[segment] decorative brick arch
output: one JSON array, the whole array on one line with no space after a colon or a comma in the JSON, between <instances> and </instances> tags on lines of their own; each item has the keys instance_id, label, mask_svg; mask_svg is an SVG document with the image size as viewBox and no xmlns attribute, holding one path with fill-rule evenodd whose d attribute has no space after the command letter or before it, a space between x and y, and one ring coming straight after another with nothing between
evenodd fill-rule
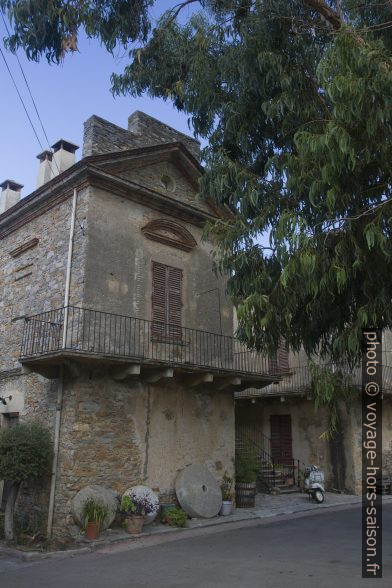
<instances>
[{"instance_id":1,"label":"decorative brick arch","mask_svg":"<svg viewBox=\"0 0 392 588\"><path fill-rule=\"evenodd\" d=\"M181 225L168 219L157 219L151 221L141 229L143 233L149 239L189 252L197 245L196 241L191 233Z\"/></svg>"}]
</instances>

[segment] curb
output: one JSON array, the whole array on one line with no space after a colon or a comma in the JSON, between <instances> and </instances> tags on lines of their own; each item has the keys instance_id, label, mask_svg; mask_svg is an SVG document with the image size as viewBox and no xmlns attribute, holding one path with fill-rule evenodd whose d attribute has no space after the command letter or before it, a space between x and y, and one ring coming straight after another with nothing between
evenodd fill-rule
<instances>
[{"instance_id":1,"label":"curb","mask_svg":"<svg viewBox=\"0 0 392 588\"><path fill-rule=\"evenodd\" d=\"M233 520L213 520L189 527L168 529L163 532L148 532L132 537L119 537L77 548L63 551L41 552L26 552L5 546L0 546L0 556L6 555L24 562L30 562L48 559L60 559L95 552L112 547L124 546L143 547L148 546L141 544L145 541L163 543L166 539L170 541L177 540L185 536L190 537L196 531L195 535L199 535L201 531L210 529L216 532L221 528L228 531L229 526L236 528L284 521L307 516L321 514L331 508L342 510L353 508L361 505L361 499L351 502L325 504L321 507L314 507L280 511L271 514L261 515L249 515ZM392 503L392 496L383 496L383 502Z\"/></svg>"}]
</instances>

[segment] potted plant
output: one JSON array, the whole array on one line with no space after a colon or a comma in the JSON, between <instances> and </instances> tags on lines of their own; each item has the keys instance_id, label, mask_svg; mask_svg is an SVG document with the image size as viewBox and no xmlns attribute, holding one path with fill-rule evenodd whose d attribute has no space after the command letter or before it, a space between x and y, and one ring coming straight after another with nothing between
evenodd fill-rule
<instances>
[{"instance_id":1,"label":"potted plant","mask_svg":"<svg viewBox=\"0 0 392 588\"><path fill-rule=\"evenodd\" d=\"M126 529L129 534L137 534L141 533L145 520L145 516L150 513L154 512L156 505L150 501L147 495L136 495L124 494L121 501L121 509L122 513L125 517Z\"/></svg>"},{"instance_id":2,"label":"potted plant","mask_svg":"<svg viewBox=\"0 0 392 588\"><path fill-rule=\"evenodd\" d=\"M167 508L162 514L161 522L169 525L175 527L184 527L186 523L187 517L186 513L181 509L175 506Z\"/></svg>"},{"instance_id":3,"label":"potted plant","mask_svg":"<svg viewBox=\"0 0 392 588\"><path fill-rule=\"evenodd\" d=\"M143 527L144 521L144 514L137 514L137 507L132 499L129 495L123 495L121 502L121 513L123 514L125 521L125 526L127 533L132 534L137 534L141 532Z\"/></svg>"},{"instance_id":4,"label":"potted plant","mask_svg":"<svg viewBox=\"0 0 392 588\"><path fill-rule=\"evenodd\" d=\"M235 488L236 492L236 506L240 508L252 508L255 506L256 486L256 482L257 476L260 470L260 460L257 452L253 447L248 447L237 454L235 464L235 470L236 484Z\"/></svg>"},{"instance_id":5,"label":"potted plant","mask_svg":"<svg viewBox=\"0 0 392 588\"><path fill-rule=\"evenodd\" d=\"M99 502L97 502L92 498L88 498L84 503L82 512L83 526L86 536L90 540L94 540L98 538L102 524L108 516L109 512L107 506Z\"/></svg>"},{"instance_id":6,"label":"potted plant","mask_svg":"<svg viewBox=\"0 0 392 588\"><path fill-rule=\"evenodd\" d=\"M229 477L225 471L224 477L223 475L221 486L220 486L222 494L222 505L219 514L222 516L232 515L232 494L233 478Z\"/></svg>"},{"instance_id":7,"label":"potted plant","mask_svg":"<svg viewBox=\"0 0 392 588\"><path fill-rule=\"evenodd\" d=\"M285 482L288 487L293 487L294 485L294 480L293 473L287 473L285 476Z\"/></svg>"}]
</instances>

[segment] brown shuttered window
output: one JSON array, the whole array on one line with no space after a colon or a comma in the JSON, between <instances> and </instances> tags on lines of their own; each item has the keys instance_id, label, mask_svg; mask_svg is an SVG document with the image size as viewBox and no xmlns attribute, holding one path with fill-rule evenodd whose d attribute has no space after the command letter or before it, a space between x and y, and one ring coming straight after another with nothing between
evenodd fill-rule
<instances>
[{"instance_id":1,"label":"brown shuttered window","mask_svg":"<svg viewBox=\"0 0 392 588\"><path fill-rule=\"evenodd\" d=\"M152 268L152 336L155 338L174 340L180 340L182 337L181 322L182 298L182 270L153 261Z\"/></svg>"},{"instance_id":2,"label":"brown shuttered window","mask_svg":"<svg viewBox=\"0 0 392 588\"><path fill-rule=\"evenodd\" d=\"M277 352L275 356L269 359L269 373L276 373L285 372L289 371L289 352L286 343L282 340L278 348Z\"/></svg>"}]
</instances>

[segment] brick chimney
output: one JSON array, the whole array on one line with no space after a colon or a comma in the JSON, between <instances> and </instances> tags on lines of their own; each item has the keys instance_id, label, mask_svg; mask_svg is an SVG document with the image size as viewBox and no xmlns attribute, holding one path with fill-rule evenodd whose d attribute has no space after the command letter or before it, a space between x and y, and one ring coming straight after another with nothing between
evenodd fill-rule
<instances>
[{"instance_id":1,"label":"brick chimney","mask_svg":"<svg viewBox=\"0 0 392 588\"><path fill-rule=\"evenodd\" d=\"M7 179L2 183L0 185L2 191L0 195L0 214L2 214L10 208L19 202L21 198L21 191L24 186L12 180Z\"/></svg>"},{"instance_id":2,"label":"brick chimney","mask_svg":"<svg viewBox=\"0 0 392 588\"><path fill-rule=\"evenodd\" d=\"M53 163L51 164L52 172L52 177L53 177L66 170L75 164L75 152L80 147L72 143L63 139L61 139L52 145L53 153Z\"/></svg>"}]
</instances>

